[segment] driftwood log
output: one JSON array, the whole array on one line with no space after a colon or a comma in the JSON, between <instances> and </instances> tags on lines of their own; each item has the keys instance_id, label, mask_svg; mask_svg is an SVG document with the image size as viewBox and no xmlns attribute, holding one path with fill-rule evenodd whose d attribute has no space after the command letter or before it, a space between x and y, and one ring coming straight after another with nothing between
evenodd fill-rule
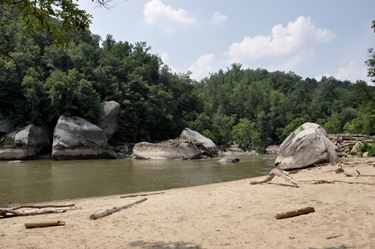
<instances>
[{"instance_id":1,"label":"driftwood log","mask_svg":"<svg viewBox=\"0 0 375 249\"><path fill-rule=\"evenodd\" d=\"M315 212L315 209L312 207L306 207L301 209L290 211L277 214L275 215L276 219L280 219L292 217L300 215L305 214L312 212Z\"/></svg>"},{"instance_id":2,"label":"driftwood log","mask_svg":"<svg viewBox=\"0 0 375 249\"><path fill-rule=\"evenodd\" d=\"M49 222L33 223L26 223L24 224L26 228L32 228L43 227L56 226L60 226L65 225L65 222L61 221L56 221L58 222Z\"/></svg>"},{"instance_id":3,"label":"driftwood log","mask_svg":"<svg viewBox=\"0 0 375 249\"><path fill-rule=\"evenodd\" d=\"M82 207L72 206L70 207L55 208L47 209L36 209L32 210L20 211L12 209L6 208L0 208L0 216L5 216L10 213L11 214L17 216L21 216L36 215L41 214L56 213L60 213L65 212L68 210L82 209L80 208Z\"/></svg>"},{"instance_id":4,"label":"driftwood log","mask_svg":"<svg viewBox=\"0 0 375 249\"><path fill-rule=\"evenodd\" d=\"M136 201L122 206L111 208L99 213L93 214L90 217L90 219L94 219L95 220L109 215L115 212L117 212L121 210L129 207L136 204L144 201L148 199L147 198L143 198L141 199Z\"/></svg>"},{"instance_id":5,"label":"driftwood log","mask_svg":"<svg viewBox=\"0 0 375 249\"><path fill-rule=\"evenodd\" d=\"M155 193L141 194L133 194L119 197L121 198L125 198L134 197L143 196L156 195L166 193L164 192L159 192Z\"/></svg>"},{"instance_id":6,"label":"driftwood log","mask_svg":"<svg viewBox=\"0 0 375 249\"><path fill-rule=\"evenodd\" d=\"M74 204L68 204L64 205L21 205L13 207L12 210L14 210L22 208L46 208L51 207L56 208L71 207L76 205Z\"/></svg>"},{"instance_id":7,"label":"driftwood log","mask_svg":"<svg viewBox=\"0 0 375 249\"><path fill-rule=\"evenodd\" d=\"M259 184L264 183L270 181L276 176L278 176L289 182L290 182L298 187L302 187L302 185L301 185L291 177L288 175L290 174L285 171L283 171L277 168L273 168L275 169L272 169L268 176L262 179L256 180L251 181L250 184L254 185L255 184Z\"/></svg>"},{"instance_id":8,"label":"driftwood log","mask_svg":"<svg viewBox=\"0 0 375 249\"><path fill-rule=\"evenodd\" d=\"M337 182L338 183L356 184L371 185L375 185L375 182L354 182L339 180L305 180L300 182L311 182L313 184L332 184Z\"/></svg>"}]
</instances>

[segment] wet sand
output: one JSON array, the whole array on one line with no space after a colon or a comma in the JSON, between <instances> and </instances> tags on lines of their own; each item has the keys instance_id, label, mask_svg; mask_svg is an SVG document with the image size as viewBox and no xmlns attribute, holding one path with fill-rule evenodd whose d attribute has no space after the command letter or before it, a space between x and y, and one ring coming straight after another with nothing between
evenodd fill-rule
<instances>
[{"instance_id":1,"label":"wet sand","mask_svg":"<svg viewBox=\"0 0 375 249\"><path fill-rule=\"evenodd\" d=\"M249 185L251 179L162 191L163 194L122 198L118 196L99 197L56 202L52 204L74 204L83 208L76 210L69 210L63 213L4 218L0 218L0 248L203 248L362 248L375 248L375 184L375 177L348 177L343 174L333 172L340 164L346 172L355 174L357 169L362 175L375 175L375 158L345 158L336 163L303 170L290 175L302 184L303 188L298 188L278 177L267 183L256 185ZM90 215L135 201L145 197L146 201L97 220L90 219ZM316 212L284 219L275 219L277 213L299 209L313 206ZM48 222L50 221L65 221L65 226L26 229L23 223ZM361 184L351 184L344 182L313 184L314 180L345 181Z\"/></svg>"}]
</instances>

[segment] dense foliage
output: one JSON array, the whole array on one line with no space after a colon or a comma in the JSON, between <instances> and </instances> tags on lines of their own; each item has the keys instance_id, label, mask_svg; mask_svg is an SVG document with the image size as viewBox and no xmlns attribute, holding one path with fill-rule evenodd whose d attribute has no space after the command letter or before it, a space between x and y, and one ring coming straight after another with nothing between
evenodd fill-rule
<instances>
[{"instance_id":1,"label":"dense foliage","mask_svg":"<svg viewBox=\"0 0 375 249\"><path fill-rule=\"evenodd\" d=\"M0 111L8 115L11 119L15 126L22 126L28 123L39 125L46 124L53 127L61 114L80 116L95 123L97 118L100 101L114 100L121 104L121 110L119 117L119 129L113 141L121 141L160 140L178 136L183 128L196 116L195 112L200 112L198 100L188 74L174 74L161 60L158 56L150 53L150 48L143 42L132 44L125 42L116 42L109 34L99 47L101 38L88 32L77 32L72 36L66 35L69 45L66 50L57 47L53 44L53 40L44 32L38 32L28 35L21 22L14 18L6 24L0 26L0 43L5 44L11 55L16 60L6 59L0 60Z\"/></svg>"},{"instance_id":2,"label":"dense foliage","mask_svg":"<svg viewBox=\"0 0 375 249\"><path fill-rule=\"evenodd\" d=\"M273 73L263 69L241 69L241 65L234 64L225 71L220 71L211 75L200 82L194 82L195 90L204 105L204 110L195 121L191 122L190 127L200 132L210 134L213 139L221 143L236 140L240 143L247 142L259 143L270 136L277 144L304 122L314 122L323 125L329 133L342 132L345 124L358 116L357 108L362 105L355 91L355 84L348 81L339 81L332 77L324 77L319 81L307 78L303 79L292 72L286 73L277 71Z\"/></svg>"},{"instance_id":3,"label":"dense foliage","mask_svg":"<svg viewBox=\"0 0 375 249\"><path fill-rule=\"evenodd\" d=\"M119 129L112 142L158 141L178 137L185 126L202 133L220 145L236 141L243 146L253 143L253 148L261 149L261 141L269 137L278 143L299 126L308 121L320 124L330 133L347 132L356 132L375 135L375 103L374 89L361 80L356 83L324 77L319 81L308 78L304 79L292 72L272 72L262 69L243 69L240 64L233 64L226 70L221 70L198 82L191 80L189 74L175 74L165 65L158 56L150 53L150 48L143 42L132 44L125 41L116 42L110 34L103 40L98 36L89 32L75 31L73 35L63 34L69 45L65 50L55 46L53 38L46 33L39 31L29 34L20 20L12 17L0 26L0 44L4 45L15 60L6 59L0 60L0 111L8 115L16 127L30 123L53 127L61 114L80 116L92 122L96 122L100 102L112 100L120 102ZM368 76L373 76L375 56L367 61L370 68Z\"/></svg>"}]
</instances>

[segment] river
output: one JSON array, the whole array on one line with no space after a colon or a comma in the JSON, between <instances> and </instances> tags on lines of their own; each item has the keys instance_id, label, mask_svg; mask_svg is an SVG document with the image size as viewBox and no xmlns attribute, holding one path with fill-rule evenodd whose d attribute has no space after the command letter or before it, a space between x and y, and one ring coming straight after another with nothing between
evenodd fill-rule
<instances>
[{"instance_id":1,"label":"river","mask_svg":"<svg viewBox=\"0 0 375 249\"><path fill-rule=\"evenodd\" d=\"M5 161L0 161L0 204L40 202L58 200L132 193L147 191L154 191L193 186L236 180L265 175L273 168L276 155L263 155L259 156L239 156L240 163L220 163L218 158L202 160L140 160L128 159L106 160L81 160L63 161L37 160L23 161L23 163L9 163Z\"/></svg>"}]
</instances>

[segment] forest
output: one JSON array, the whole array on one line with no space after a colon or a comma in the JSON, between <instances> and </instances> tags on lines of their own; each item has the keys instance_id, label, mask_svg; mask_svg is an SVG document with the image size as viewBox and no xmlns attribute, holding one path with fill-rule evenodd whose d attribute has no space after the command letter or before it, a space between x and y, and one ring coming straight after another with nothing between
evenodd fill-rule
<instances>
[{"instance_id":1,"label":"forest","mask_svg":"<svg viewBox=\"0 0 375 249\"><path fill-rule=\"evenodd\" d=\"M375 136L375 103L374 88L363 81L352 82L338 80L332 77L324 77L319 81L313 78L304 79L292 72L270 71L259 68L254 69L242 68L241 64L233 64L224 69L209 75L201 81L190 79L190 72L177 74L172 72L168 66L164 64L159 56L150 52L151 48L145 41L132 44L126 41L115 41L111 35L103 38L91 33L88 29L64 34L67 44L66 48L55 46L51 37L44 31L27 32L21 20L13 16L0 26L0 40L1 48L6 50L9 56L3 56L0 62L0 111L8 116L15 127L22 127L29 124L53 128L61 114L83 117L92 123L97 121L99 102L113 100L122 105L118 119L119 130L109 142L113 144L144 141L156 142L178 137L184 127L188 127L199 132L208 137L218 144L229 144L235 141L242 145L251 143L257 148L268 136L276 144L280 144L286 136L300 125L308 121L320 124L330 133L358 133ZM369 59L368 63L370 77L372 66L373 60Z\"/></svg>"}]
</instances>

